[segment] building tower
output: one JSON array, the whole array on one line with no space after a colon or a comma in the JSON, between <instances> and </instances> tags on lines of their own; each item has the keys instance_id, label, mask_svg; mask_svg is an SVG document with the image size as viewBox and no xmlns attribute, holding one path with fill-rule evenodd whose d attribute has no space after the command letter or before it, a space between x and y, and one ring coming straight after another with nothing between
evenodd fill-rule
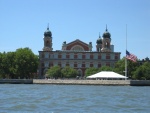
<instances>
[{"instance_id":1,"label":"building tower","mask_svg":"<svg viewBox=\"0 0 150 113\"><path fill-rule=\"evenodd\" d=\"M44 33L44 39L43 37L44 41L44 44L43 51L52 51L53 50L52 45L52 34L50 30L49 29L49 24L47 28L47 29Z\"/></svg>"},{"instance_id":2,"label":"building tower","mask_svg":"<svg viewBox=\"0 0 150 113\"><path fill-rule=\"evenodd\" d=\"M97 52L101 52L102 46L102 39L100 35L100 34L99 32L99 37L96 42L97 43L96 48Z\"/></svg>"},{"instance_id":3,"label":"building tower","mask_svg":"<svg viewBox=\"0 0 150 113\"><path fill-rule=\"evenodd\" d=\"M92 51L92 42L89 42L88 48L89 46L89 51Z\"/></svg>"},{"instance_id":4,"label":"building tower","mask_svg":"<svg viewBox=\"0 0 150 113\"><path fill-rule=\"evenodd\" d=\"M111 37L110 39L111 35L108 31L107 26L106 24L106 30L103 34L102 47L101 51L104 52L111 52L111 46L110 48L111 41Z\"/></svg>"}]
</instances>

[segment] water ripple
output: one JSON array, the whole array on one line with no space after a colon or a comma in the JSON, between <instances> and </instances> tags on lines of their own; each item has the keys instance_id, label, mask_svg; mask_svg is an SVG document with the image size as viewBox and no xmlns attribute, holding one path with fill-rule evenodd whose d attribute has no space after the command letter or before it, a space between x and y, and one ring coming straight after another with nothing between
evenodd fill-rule
<instances>
[{"instance_id":1,"label":"water ripple","mask_svg":"<svg viewBox=\"0 0 150 113\"><path fill-rule=\"evenodd\" d=\"M32 85L18 84L1 84L0 91L0 108L1 112L22 112L41 113L45 112L52 113L102 113L123 113L121 112L128 113L148 113L150 110L149 106L150 104L150 87L143 87L121 86L97 86L75 85L40 85L36 84Z\"/></svg>"}]
</instances>

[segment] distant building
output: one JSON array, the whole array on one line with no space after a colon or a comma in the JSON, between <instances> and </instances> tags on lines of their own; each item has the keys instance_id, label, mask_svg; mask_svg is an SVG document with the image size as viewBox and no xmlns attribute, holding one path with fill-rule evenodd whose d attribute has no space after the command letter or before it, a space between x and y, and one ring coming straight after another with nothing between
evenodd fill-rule
<instances>
[{"instance_id":1,"label":"distant building","mask_svg":"<svg viewBox=\"0 0 150 113\"><path fill-rule=\"evenodd\" d=\"M86 43L82 41L79 39L77 39L69 43L66 43L66 41L62 43L62 49L60 50L53 51L52 44L52 34L48 27L46 31L44 33L44 46L42 51L39 51L39 57L40 61L39 66L39 78L44 78L47 70L51 67L54 66L59 66L62 68L66 66L69 66L77 70L80 76L83 77L85 74L85 70L88 68L92 67L99 68L102 66L107 66L114 67L115 63L119 60L120 60L120 52L114 52L114 45L111 45L111 35L108 31L106 26L106 31L104 32L102 38L101 38L100 34L99 37L96 41L96 51L92 51L93 45L92 47L92 42Z\"/></svg>"},{"instance_id":2,"label":"distant building","mask_svg":"<svg viewBox=\"0 0 150 113\"><path fill-rule=\"evenodd\" d=\"M150 60L147 56L146 58L138 61L139 65L141 65L146 62L150 62Z\"/></svg>"}]
</instances>

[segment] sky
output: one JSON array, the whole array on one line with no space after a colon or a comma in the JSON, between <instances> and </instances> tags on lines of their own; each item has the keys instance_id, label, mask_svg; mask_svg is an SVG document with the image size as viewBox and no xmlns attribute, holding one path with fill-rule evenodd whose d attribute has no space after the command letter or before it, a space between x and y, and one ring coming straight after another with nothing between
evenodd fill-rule
<instances>
[{"instance_id":1,"label":"sky","mask_svg":"<svg viewBox=\"0 0 150 113\"><path fill-rule=\"evenodd\" d=\"M129 52L134 54L140 59L150 58L150 0L0 0L0 52L4 52L16 51L16 49L21 48L29 47L33 52L33 53L38 55L38 51L41 51L44 45L43 37L44 31L46 31L49 22L49 28L52 33L53 41L52 39L53 46L53 50L61 50L63 41L65 41L68 43L78 39L86 43L92 42L93 47L92 51L96 51L96 41L99 36L99 32L101 36L102 36L106 29L106 24L108 29L111 34L111 42L114 46L114 52L121 52L121 58L125 56L126 47ZM127 46L125 45L127 41Z\"/></svg>"}]
</instances>

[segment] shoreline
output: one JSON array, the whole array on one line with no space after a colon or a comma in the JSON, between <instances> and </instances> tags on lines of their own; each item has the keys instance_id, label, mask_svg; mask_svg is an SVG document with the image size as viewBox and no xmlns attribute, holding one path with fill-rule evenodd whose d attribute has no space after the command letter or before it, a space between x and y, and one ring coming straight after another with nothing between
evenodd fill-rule
<instances>
[{"instance_id":1,"label":"shoreline","mask_svg":"<svg viewBox=\"0 0 150 113\"><path fill-rule=\"evenodd\" d=\"M150 86L150 80L77 80L73 79L75 80L71 79L69 80L55 79L57 80L53 79L0 79L0 84L49 84L64 85L100 85L105 86L103 85L108 86Z\"/></svg>"}]
</instances>

